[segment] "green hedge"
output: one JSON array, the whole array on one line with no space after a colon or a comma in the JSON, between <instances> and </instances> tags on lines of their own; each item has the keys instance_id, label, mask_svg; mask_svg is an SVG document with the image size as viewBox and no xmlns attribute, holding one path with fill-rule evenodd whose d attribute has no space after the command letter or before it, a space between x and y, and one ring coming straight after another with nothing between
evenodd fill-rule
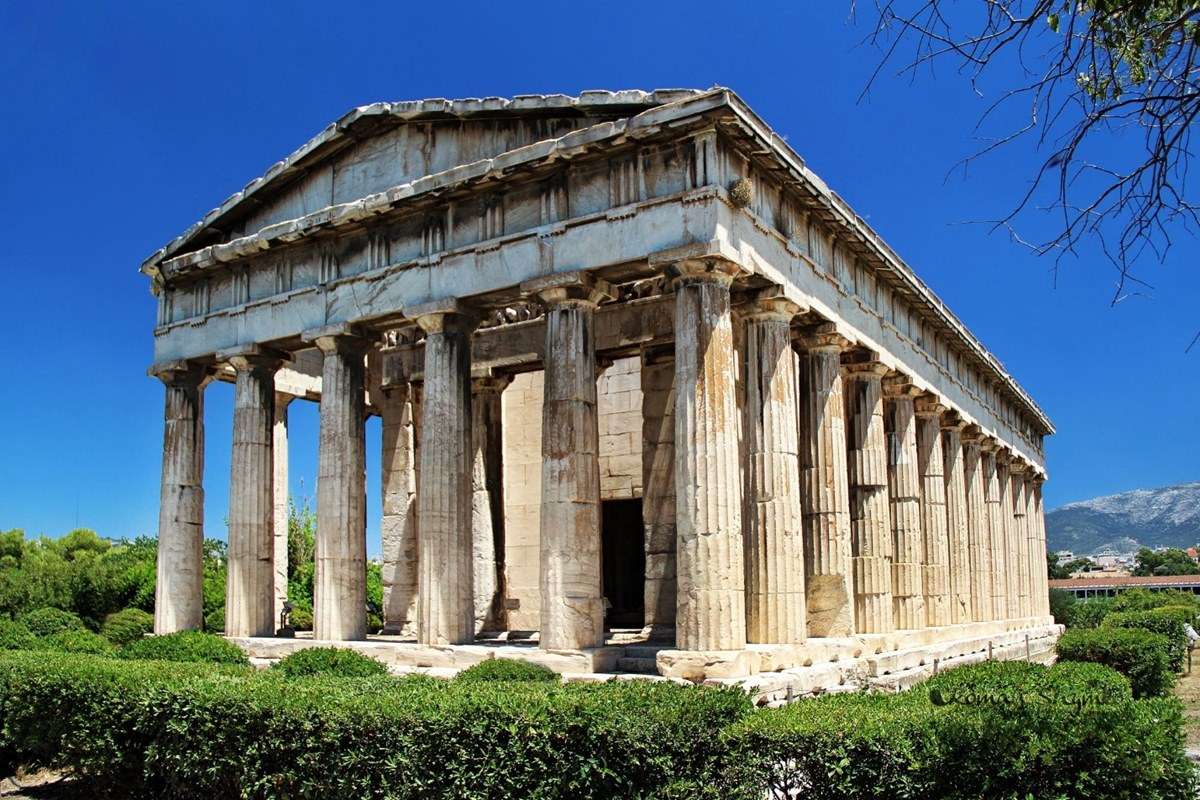
<instances>
[{"instance_id":1,"label":"green hedge","mask_svg":"<svg viewBox=\"0 0 1200 800\"><path fill-rule=\"evenodd\" d=\"M1114 600L1110 598L1095 598L1076 603L1070 610L1067 625L1074 628L1096 628L1100 626L1104 618L1113 611Z\"/></svg>"},{"instance_id":2,"label":"green hedge","mask_svg":"<svg viewBox=\"0 0 1200 800\"><path fill-rule=\"evenodd\" d=\"M30 611L20 616L18 620L36 636L43 637L70 630L83 631L86 627L81 618L75 614L57 608L45 607Z\"/></svg>"},{"instance_id":3,"label":"green hedge","mask_svg":"<svg viewBox=\"0 0 1200 800\"><path fill-rule=\"evenodd\" d=\"M1183 621L1173 613L1160 613L1161 609L1145 611L1114 612L1104 619L1103 627L1134 629L1144 630L1164 636L1168 642L1168 655L1171 667L1176 672L1182 671L1187 652L1188 642Z\"/></svg>"},{"instance_id":4,"label":"green hedge","mask_svg":"<svg viewBox=\"0 0 1200 800\"><path fill-rule=\"evenodd\" d=\"M67 630L43 638L40 643L42 648L55 652L68 653L80 653L96 655L110 655L115 652L115 648L107 639L100 635L87 630Z\"/></svg>"},{"instance_id":5,"label":"green hedge","mask_svg":"<svg viewBox=\"0 0 1200 800\"><path fill-rule=\"evenodd\" d=\"M492 658L478 663L460 672L455 676L455 680L462 683L502 681L544 682L557 683L561 681L559 674L544 666L512 659Z\"/></svg>"},{"instance_id":6,"label":"green hedge","mask_svg":"<svg viewBox=\"0 0 1200 800\"><path fill-rule=\"evenodd\" d=\"M1200 611L1200 598L1192 593L1175 590L1155 591L1139 588L1135 588L1120 593L1113 601L1112 610L1117 612L1132 611L1143 611L1166 606L1180 605L1192 607Z\"/></svg>"},{"instance_id":7,"label":"green hedge","mask_svg":"<svg viewBox=\"0 0 1200 800\"><path fill-rule=\"evenodd\" d=\"M749 712L749 702L741 692L680 686L665 682L625 681L605 684L489 683L464 684L388 678L287 680L274 672L240 673L206 665L127 662L83 656L14 653L0 656L0 749L25 764L74 770L97 796L192 799L239 797L314 798L336 797L443 798L528 798L573 800L665 797L683 776L707 774L722 749L717 732Z\"/></svg>"},{"instance_id":8,"label":"green hedge","mask_svg":"<svg viewBox=\"0 0 1200 800\"><path fill-rule=\"evenodd\" d=\"M38 649L38 638L26 626L21 623L6 619L0 617L0 651L9 650L27 650Z\"/></svg>"},{"instance_id":9,"label":"green hedge","mask_svg":"<svg viewBox=\"0 0 1200 800\"><path fill-rule=\"evenodd\" d=\"M102 635L115 645L120 647L142 639L153 630L153 615L148 612L135 608L130 608L110 614L105 618L101 631Z\"/></svg>"},{"instance_id":10,"label":"green hedge","mask_svg":"<svg viewBox=\"0 0 1200 800\"><path fill-rule=\"evenodd\" d=\"M249 666L249 660L243 651L235 645L216 635L193 631L184 631L166 635L146 637L131 643L120 650L118 654L123 659L154 660L181 662L203 662L232 665Z\"/></svg>"},{"instance_id":11,"label":"green hedge","mask_svg":"<svg viewBox=\"0 0 1200 800\"><path fill-rule=\"evenodd\" d=\"M1103 627L1092 630L1086 629L1068 630L1056 643L1058 658L1063 661L1091 662L1105 664L1129 678L1135 698L1166 695L1171 689L1175 678L1171 665L1169 640L1164 636L1144 630L1113 627Z\"/></svg>"},{"instance_id":12,"label":"green hedge","mask_svg":"<svg viewBox=\"0 0 1200 800\"><path fill-rule=\"evenodd\" d=\"M273 669L288 677L305 677L317 675L329 675L345 677L368 677L388 674L387 667L377 660L352 650L330 647L313 647L300 650L287 656L274 665Z\"/></svg>"}]
</instances>

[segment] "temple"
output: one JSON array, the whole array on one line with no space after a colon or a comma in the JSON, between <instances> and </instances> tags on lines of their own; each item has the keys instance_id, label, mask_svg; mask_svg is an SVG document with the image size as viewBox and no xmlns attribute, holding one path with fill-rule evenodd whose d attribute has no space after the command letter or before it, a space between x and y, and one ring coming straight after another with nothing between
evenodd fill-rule
<instances>
[{"instance_id":1,"label":"temple","mask_svg":"<svg viewBox=\"0 0 1200 800\"><path fill-rule=\"evenodd\" d=\"M1043 512L1044 439L1054 428L1033 400L913 271L733 91L715 88L382 103L354 109L219 206L141 265L159 302L153 367L166 392L155 630L161 633L202 627L203 390L213 379L235 383L226 633L253 654L269 658L316 641L342 641L402 668L455 669L499 655L539 661L571 676L634 672L695 681L738 681L771 702L860 682L903 682L965 659L1038 657L1059 635L1048 610ZM297 400L320 403L313 639L276 637L286 590L288 407ZM369 414L382 420L383 635L366 636L365 424Z\"/></svg>"}]
</instances>

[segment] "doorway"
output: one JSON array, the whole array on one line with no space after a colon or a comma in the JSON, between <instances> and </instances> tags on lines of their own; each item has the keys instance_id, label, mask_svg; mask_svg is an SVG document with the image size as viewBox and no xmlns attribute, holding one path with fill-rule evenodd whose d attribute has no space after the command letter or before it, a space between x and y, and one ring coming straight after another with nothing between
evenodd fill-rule
<instances>
[{"instance_id":1,"label":"doorway","mask_svg":"<svg viewBox=\"0 0 1200 800\"><path fill-rule=\"evenodd\" d=\"M602 553L603 593L608 602L605 618L606 628L641 628L644 624L644 603L645 561L642 504L640 498L602 501Z\"/></svg>"}]
</instances>

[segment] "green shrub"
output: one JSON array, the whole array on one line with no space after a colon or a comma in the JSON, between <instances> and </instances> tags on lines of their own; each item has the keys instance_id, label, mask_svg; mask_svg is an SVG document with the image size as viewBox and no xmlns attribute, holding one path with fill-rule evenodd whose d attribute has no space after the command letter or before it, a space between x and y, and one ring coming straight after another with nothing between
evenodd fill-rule
<instances>
[{"instance_id":1,"label":"green shrub","mask_svg":"<svg viewBox=\"0 0 1200 800\"><path fill-rule=\"evenodd\" d=\"M138 608L130 608L110 614L106 617L101 631L102 635L115 645L119 647L141 639L153 630L153 615Z\"/></svg>"},{"instance_id":2,"label":"green shrub","mask_svg":"<svg viewBox=\"0 0 1200 800\"><path fill-rule=\"evenodd\" d=\"M16 653L0 657L0 745L25 764L69 770L85 779L89 790L100 796L193 798L258 797L357 797L576 800L661 797L680 777L709 774L722 746L718 732L747 713L751 704L741 691L631 680L601 684L496 683L482 684L396 680L389 678L287 680L274 671L233 673L212 665L124 662L81 656Z\"/></svg>"},{"instance_id":3,"label":"green shrub","mask_svg":"<svg viewBox=\"0 0 1200 800\"><path fill-rule=\"evenodd\" d=\"M9 650L32 650L39 648L39 639L22 623L0 618L0 651Z\"/></svg>"},{"instance_id":4,"label":"green shrub","mask_svg":"<svg viewBox=\"0 0 1200 800\"><path fill-rule=\"evenodd\" d=\"M478 663L458 673L453 680L463 683L493 682L498 681L521 682L538 682L557 683L561 681L559 674L544 666L514 659L492 658Z\"/></svg>"},{"instance_id":5,"label":"green shrub","mask_svg":"<svg viewBox=\"0 0 1200 800\"><path fill-rule=\"evenodd\" d=\"M45 649L56 652L69 653L79 653L97 655L112 655L115 651L114 646L104 637L91 631L67 630L43 638L42 644Z\"/></svg>"},{"instance_id":6,"label":"green shrub","mask_svg":"<svg viewBox=\"0 0 1200 800\"><path fill-rule=\"evenodd\" d=\"M165 635L147 637L124 646L117 655L125 659L183 662L204 662L220 664L249 666L249 661L244 652L235 645L216 635L193 631L185 631Z\"/></svg>"},{"instance_id":7,"label":"green shrub","mask_svg":"<svg viewBox=\"0 0 1200 800\"><path fill-rule=\"evenodd\" d=\"M76 614L56 608L46 607L30 611L20 616L19 621L23 624L36 636L44 637L64 631L73 630L79 631L86 630L84 623Z\"/></svg>"},{"instance_id":8,"label":"green shrub","mask_svg":"<svg viewBox=\"0 0 1200 800\"><path fill-rule=\"evenodd\" d=\"M1049 604L1050 612L1057 624L1069 625L1074 608L1078 603L1073 592L1061 589L1049 589Z\"/></svg>"},{"instance_id":9,"label":"green shrub","mask_svg":"<svg viewBox=\"0 0 1200 800\"><path fill-rule=\"evenodd\" d=\"M304 677L318 675L331 675L343 677L368 677L388 674L387 666L374 659L353 650L331 647L311 647L292 653L275 664L274 668L284 675L290 677Z\"/></svg>"},{"instance_id":10,"label":"green shrub","mask_svg":"<svg viewBox=\"0 0 1200 800\"><path fill-rule=\"evenodd\" d=\"M225 610L223 606L208 613L204 619L204 628L206 632L217 634L225 632Z\"/></svg>"},{"instance_id":11,"label":"green shrub","mask_svg":"<svg viewBox=\"0 0 1200 800\"><path fill-rule=\"evenodd\" d=\"M1193 606L1175 605L1167 605L1150 610L1151 614L1169 617L1176 619L1182 624L1197 625L1197 621L1200 616L1197 608Z\"/></svg>"},{"instance_id":12,"label":"green shrub","mask_svg":"<svg viewBox=\"0 0 1200 800\"><path fill-rule=\"evenodd\" d=\"M1104 619L1103 627L1138 629L1145 630L1163 635L1168 640L1168 652L1171 668L1177 672L1182 670L1187 651L1188 641L1183 622L1174 614L1163 614L1152 611L1141 611L1115 612Z\"/></svg>"},{"instance_id":13,"label":"green shrub","mask_svg":"<svg viewBox=\"0 0 1200 800\"><path fill-rule=\"evenodd\" d=\"M1110 598L1094 598L1076 603L1071 609L1067 626L1077 628L1098 628L1105 617L1113 611L1114 600Z\"/></svg>"},{"instance_id":14,"label":"green shrub","mask_svg":"<svg viewBox=\"0 0 1200 800\"><path fill-rule=\"evenodd\" d=\"M1093 630L1069 630L1058 640L1057 651L1059 660L1100 663L1111 667L1127 677L1137 698L1164 695L1169 692L1174 682L1174 674L1171 668L1168 639L1162 635L1143 630L1112 627L1104 627Z\"/></svg>"},{"instance_id":15,"label":"green shrub","mask_svg":"<svg viewBox=\"0 0 1200 800\"><path fill-rule=\"evenodd\" d=\"M312 630L313 626L313 613L311 608L305 605L295 604L290 614L290 624L295 630L302 631Z\"/></svg>"},{"instance_id":16,"label":"green shrub","mask_svg":"<svg viewBox=\"0 0 1200 800\"><path fill-rule=\"evenodd\" d=\"M1113 601L1113 611L1145 611L1169 605L1183 605L1200 609L1200 598L1191 593L1177 590L1153 591L1140 588L1135 588L1120 593Z\"/></svg>"}]
</instances>

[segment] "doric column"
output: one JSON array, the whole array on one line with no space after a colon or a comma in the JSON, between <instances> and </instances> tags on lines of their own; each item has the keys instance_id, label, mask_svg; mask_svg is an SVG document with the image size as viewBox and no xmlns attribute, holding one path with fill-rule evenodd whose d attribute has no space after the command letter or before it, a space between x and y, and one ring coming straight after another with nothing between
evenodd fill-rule
<instances>
[{"instance_id":1,"label":"doric column","mask_svg":"<svg viewBox=\"0 0 1200 800\"><path fill-rule=\"evenodd\" d=\"M416 417L419 406L420 385L409 381L400 381L389 385L381 391L377 404L382 423L381 484L382 505L381 522L383 605L383 632L390 634L415 635L417 623L418 565L417 472L417 438Z\"/></svg>"},{"instance_id":2,"label":"doric column","mask_svg":"<svg viewBox=\"0 0 1200 800\"><path fill-rule=\"evenodd\" d=\"M204 454L203 391L208 375L206 368L187 362L173 362L153 367L150 372L165 384L164 433L158 540L154 632L160 634L201 628L203 621L203 514L204 510L203 471Z\"/></svg>"},{"instance_id":3,"label":"doric column","mask_svg":"<svg viewBox=\"0 0 1200 800\"><path fill-rule=\"evenodd\" d=\"M1005 575L1005 619L1018 619L1021 614L1019 598L1019 573L1018 564L1019 554L1014 535L1015 521L1013 511L1012 478L1010 471L1011 453L1007 448L999 448L996 455L997 467L997 481L999 493L999 510L1001 518L1001 531L1006 568Z\"/></svg>"},{"instance_id":4,"label":"doric column","mask_svg":"<svg viewBox=\"0 0 1200 800\"><path fill-rule=\"evenodd\" d=\"M953 411L943 415L942 433L947 525L950 621L953 625L971 621L970 567L968 538L967 501L963 452L961 432L965 424Z\"/></svg>"},{"instance_id":5,"label":"doric column","mask_svg":"<svg viewBox=\"0 0 1200 800\"><path fill-rule=\"evenodd\" d=\"M675 403L673 350L648 350L643 353L641 366L643 495L642 506L645 554L645 588L644 593L645 625L650 636L662 637L670 633L673 639L676 614L676 507L674 459Z\"/></svg>"},{"instance_id":6,"label":"doric column","mask_svg":"<svg viewBox=\"0 0 1200 800\"><path fill-rule=\"evenodd\" d=\"M425 330L424 377L418 487L418 640L424 644L460 644L474 641L472 472L473 426L471 406L471 340L478 318L454 300L432 302L404 312Z\"/></svg>"},{"instance_id":7,"label":"doric column","mask_svg":"<svg viewBox=\"0 0 1200 800\"><path fill-rule=\"evenodd\" d=\"M1047 564L1047 545L1042 494L1042 488L1045 477L1039 474L1034 476L1031 489L1028 493L1031 498L1029 517L1030 522L1035 531L1036 552L1033 558L1038 579L1037 592L1033 606L1033 613L1038 616L1050 616Z\"/></svg>"},{"instance_id":8,"label":"doric column","mask_svg":"<svg viewBox=\"0 0 1200 800\"><path fill-rule=\"evenodd\" d=\"M893 546L892 585L895 627L902 630L921 629L927 626L923 582L923 565L925 550L921 521L921 481L918 455L914 401L918 391L904 375L896 374L883 379L885 429L888 445L888 494L891 510Z\"/></svg>"},{"instance_id":9,"label":"doric column","mask_svg":"<svg viewBox=\"0 0 1200 800\"><path fill-rule=\"evenodd\" d=\"M1041 545L1035 513L1036 505L1034 493L1038 476L1030 466L1025 473L1025 514L1024 523L1028 556L1029 616L1041 616L1042 577L1046 572L1046 558L1041 552Z\"/></svg>"},{"instance_id":10,"label":"doric column","mask_svg":"<svg viewBox=\"0 0 1200 800\"><path fill-rule=\"evenodd\" d=\"M675 462L677 526L677 586L676 645L683 650L738 650L746 644L743 546L741 513L742 491L739 461L736 362L730 306L730 286L738 270L734 264L714 259L677 262L671 269L675 291Z\"/></svg>"},{"instance_id":11,"label":"doric column","mask_svg":"<svg viewBox=\"0 0 1200 800\"><path fill-rule=\"evenodd\" d=\"M275 373L284 360L282 356L253 347L219 356L232 365L236 373L233 421L232 450L228 521L228 567L226 587L225 632L231 636L271 636L275 630L275 579L274 564L275 536L274 453Z\"/></svg>"},{"instance_id":12,"label":"doric column","mask_svg":"<svg viewBox=\"0 0 1200 800\"><path fill-rule=\"evenodd\" d=\"M604 619L601 561L599 458L594 313L600 301L615 294L611 286L586 273L578 272L533 281L522 285L523 291L536 293L545 310L545 340L542 431L542 468L540 524L541 587L540 646L544 649L578 649L596 647L603 643Z\"/></svg>"},{"instance_id":13,"label":"doric column","mask_svg":"<svg viewBox=\"0 0 1200 800\"><path fill-rule=\"evenodd\" d=\"M941 421L941 416L945 409L931 394L916 398L918 468L921 482L921 516L924 539L924 589L927 625L931 627L945 626L952 623L949 602L948 547L946 501Z\"/></svg>"},{"instance_id":14,"label":"doric column","mask_svg":"<svg viewBox=\"0 0 1200 800\"><path fill-rule=\"evenodd\" d=\"M883 412L882 378L888 368L869 355L859 360L859 354L851 354L845 366L847 417L847 456L849 482L851 543L851 562L855 603L855 632L860 633L885 633L894 630L894 615L892 589L892 531L888 492L887 459Z\"/></svg>"},{"instance_id":15,"label":"doric column","mask_svg":"<svg viewBox=\"0 0 1200 800\"><path fill-rule=\"evenodd\" d=\"M504 536L502 481L502 421L501 394L511 381L509 376L488 374L475 376L472 381L473 450L472 489L473 579L475 633L506 629L503 586Z\"/></svg>"},{"instance_id":16,"label":"doric column","mask_svg":"<svg viewBox=\"0 0 1200 800\"><path fill-rule=\"evenodd\" d=\"M854 609L851 567L850 518L843 388L840 353L850 343L837 333L833 323L824 323L803 336L799 380L801 484L804 490L806 591L807 595L808 635L816 637L844 637L854 633Z\"/></svg>"},{"instance_id":17,"label":"doric column","mask_svg":"<svg viewBox=\"0 0 1200 800\"><path fill-rule=\"evenodd\" d=\"M1013 508L1013 524L1012 533L1014 540L1014 547L1017 557L1017 583L1018 617L1031 617L1030 566L1030 556L1026 520L1027 507L1025 486L1027 466L1022 460L1014 459L1010 464L1012 504Z\"/></svg>"},{"instance_id":18,"label":"doric column","mask_svg":"<svg viewBox=\"0 0 1200 800\"><path fill-rule=\"evenodd\" d=\"M796 396L797 356L791 345L790 321L801 309L774 288L756 295L746 315L744 332L746 481L744 526L747 636L749 642L768 644L802 643L806 635L803 547L803 524L798 457L799 436Z\"/></svg>"},{"instance_id":19,"label":"doric column","mask_svg":"<svg viewBox=\"0 0 1200 800\"><path fill-rule=\"evenodd\" d=\"M986 621L992 619L991 606L992 602L991 589L990 526L985 497L985 479L981 452L982 434L977 426L969 426L962 434L964 479L966 498L968 545L968 565L970 609L970 621Z\"/></svg>"},{"instance_id":20,"label":"doric column","mask_svg":"<svg viewBox=\"0 0 1200 800\"><path fill-rule=\"evenodd\" d=\"M1007 572L1009 567L1006 557L1006 544L1001 505L1001 492L996 458L997 445L995 439L985 438L982 444L981 460L983 475L984 497L988 522L990 563L989 592L991 599L991 620L1002 620L1007 618Z\"/></svg>"},{"instance_id":21,"label":"doric column","mask_svg":"<svg viewBox=\"0 0 1200 800\"><path fill-rule=\"evenodd\" d=\"M314 607L314 640L359 640L366 636L365 448L365 356L368 342L345 329L308 336L323 353L317 487L317 526L315 546Z\"/></svg>"},{"instance_id":22,"label":"doric column","mask_svg":"<svg viewBox=\"0 0 1200 800\"><path fill-rule=\"evenodd\" d=\"M289 513L288 409L294 397L289 394L276 392L274 405L273 440L273 523L274 557L273 563L274 579L274 620L277 625L282 618L283 606L288 598L288 547Z\"/></svg>"}]
</instances>

